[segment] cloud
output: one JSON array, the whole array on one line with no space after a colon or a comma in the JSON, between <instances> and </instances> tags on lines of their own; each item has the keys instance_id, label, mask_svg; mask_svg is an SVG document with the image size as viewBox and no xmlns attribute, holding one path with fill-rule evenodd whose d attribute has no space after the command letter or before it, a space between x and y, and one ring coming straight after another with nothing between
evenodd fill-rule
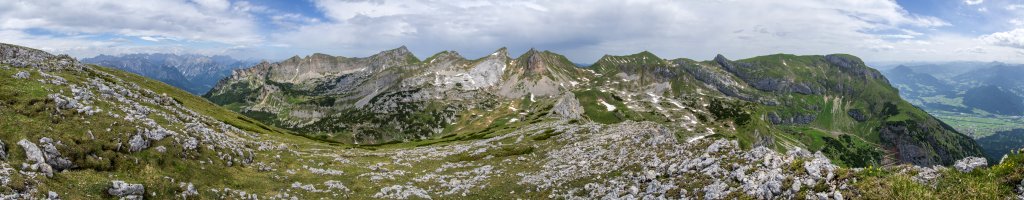
<instances>
[{"instance_id":1,"label":"cloud","mask_svg":"<svg viewBox=\"0 0 1024 200\"><path fill-rule=\"evenodd\" d=\"M256 32L257 26L247 13L228 10L230 3L224 0L199 0L192 2L169 0L139 1L126 1L108 0L86 1L34 0L0 4L0 30L19 30L38 29L60 34L113 34L137 37L156 36L197 41L212 41L229 44L259 43L263 38Z\"/></svg>"},{"instance_id":2,"label":"cloud","mask_svg":"<svg viewBox=\"0 0 1024 200\"><path fill-rule=\"evenodd\" d=\"M586 0L569 1L535 0L512 1L502 0L310 0L288 3L310 3L308 12L282 12L280 7L240 0L157 0L144 2L103 0L89 2L45 0L0 4L0 31L5 41L66 52L77 56L136 51L189 51L195 53L224 53L239 57L253 57L275 59L318 52L346 56L366 56L383 50L406 45L421 58L443 50L456 50L468 57L485 56L500 47L508 47L513 55L533 47L563 53L576 62L591 62L605 54L630 54L646 50L667 58L685 57L697 59L709 59L720 53L733 59L776 53L810 54L850 53L869 60L938 59L1021 59L1006 43L998 33L982 37L947 30L971 29L956 19L956 26L945 19L910 12L893 0L799 0L777 1L697 0L632 0L620 1ZM988 53L964 55L957 50L968 50L981 46ZM990 9L990 15L1005 14L1003 9ZM1011 18L991 21L1007 26ZM1000 8L1004 5L985 5Z\"/></svg>"},{"instance_id":3,"label":"cloud","mask_svg":"<svg viewBox=\"0 0 1024 200\"><path fill-rule=\"evenodd\" d=\"M961 48L956 50L956 52L963 53L969 53L982 54L987 52L983 47L977 46L976 47L966 48Z\"/></svg>"},{"instance_id":4,"label":"cloud","mask_svg":"<svg viewBox=\"0 0 1024 200\"><path fill-rule=\"evenodd\" d=\"M980 37L981 40L994 45L1024 49L1024 28L1018 28L1013 30L1002 32L998 32L987 35L984 35Z\"/></svg>"},{"instance_id":5,"label":"cloud","mask_svg":"<svg viewBox=\"0 0 1024 200\"><path fill-rule=\"evenodd\" d=\"M977 5L983 3L984 0L964 0L964 3L968 5Z\"/></svg>"},{"instance_id":6,"label":"cloud","mask_svg":"<svg viewBox=\"0 0 1024 200\"><path fill-rule=\"evenodd\" d=\"M149 36L143 36L138 38L140 39L153 42L158 42L162 39L158 38Z\"/></svg>"},{"instance_id":7,"label":"cloud","mask_svg":"<svg viewBox=\"0 0 1024 200\"><path fill-rule=\"evenodd\" d=\"M368 55L380 50L406 45L423 57L441 50L455 49L470 57L486 55L498 47L507 46L514 52L534 47L562 52L578 62L589 62L605 54L629 54L649 49L664 56L711 57L718 53L740 57L782 52L816 54L839 52L878 52L880 46L890 45L891 41L923 37L919 31L952 25L936 17L911 14L892 0L841 0L827 1L805 0L779 1L691 1L653 0L619 1L517 1L490 0L480 1L458 0L440 1L418 0L401 1L379 0L372 1L314 0L315 4L329 20L305 25L292 30L272 34L269 40L290 45L298 49L314 49L342 55Z\"/></svg>"},{"instance_id":8,"label":"cloud","mask_svg":"<svg viewBox=\"0 0 1024 200\"><path fill-rule=\"evenodd\" d=\"M194 2L202 7L202 8L214 10L225 10L230 6L230 2L226 0L191 0Z\"/></svg>"}]
</instances>

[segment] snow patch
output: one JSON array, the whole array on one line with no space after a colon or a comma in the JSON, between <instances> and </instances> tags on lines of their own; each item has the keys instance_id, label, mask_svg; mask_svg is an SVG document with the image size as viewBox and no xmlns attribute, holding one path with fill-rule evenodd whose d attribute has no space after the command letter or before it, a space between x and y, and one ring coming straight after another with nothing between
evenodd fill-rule
<instances>
[{"instance_id":1,"label":"snow patch","mask_svg":"<svg viewBox=\"0 0 1024 200\"><path fill-rule=\"evenodd\" d=\"M605 106L607 111L613 111L617 108L615 106L606 102L602 99L599 99L599 102Z\"/></svg>"}]
</instances>

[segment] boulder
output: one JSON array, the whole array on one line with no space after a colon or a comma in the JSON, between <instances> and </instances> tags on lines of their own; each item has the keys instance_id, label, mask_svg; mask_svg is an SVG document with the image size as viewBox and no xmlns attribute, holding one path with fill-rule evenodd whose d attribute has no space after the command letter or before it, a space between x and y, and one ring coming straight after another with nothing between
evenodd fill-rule
<instances>
[{"instance_id":1,"label":"boulder","mask_svg":"<svg viewBox=\"0 0 1024 200\"><path fill-rule=\"evenodd\" d=\"M21 71L12 76L13 78L18 79L28 79L30 75L28 72Z\"/></svg>"},{"instance_id":2,"label":"boulder","mask_svg":"<svg viewBox=\"0 0 1024 200\"><path fill-rule=\"evenodd\" d=\"M960 160L955 163L954 166L957 170L965 173L970 172L977 168L986 166L988 161L984 158L978 157L967 157L965 158Z\"/></svg>"},{"instance_id":3,"label":"boulder","mask_svg":"<svg viewBox=\"0 0 1024 200\"><path fill-rule=\"evenodd\" d=\"M830 160L826 157L819 151L815 153L810 161L804 162L804 167L810 177L817 181L822 179L827 180L831 179L835 176L833 172L837 167L831 164Z\"/></svg>"},{"instance_id":4,"label":"boulder","mask_svg":"<svg viewBox=\"0 0 1024 200\"><path fill-rule=\"evenodd\" d=\"M50 190L47 194L47 200L59 200L61 199L58 194L58 193L51 191Z\"/></svg>"},{"instance_id":5,"label":"boulder","mask_svg":"<svg viewBox=\"0 0 1024 200\"><path fill-rule=\"evenodd\" d=\"M38 146L28 140L22 139L17 144L22 147L25 152L26 157L26 161L23 165L23 170L26 169L39 172L43 174L48 177L52 177L53 170L51 166L47 163L42 151Z\"/></svg>"},{"instance_id":6,"label":"boulder","mask_svg":"<svg viewBox=\"0 0 1024 200\"><path fill-rule=\"evenodd\" d=\"M68 159L61 156L63 155L59 152L52 139L45 137L40 139L40 143L42 147L42 152L47 164L49 164L52 168L56 170L60 170L69 169L76 166ZM57 145L64 145L59 142L56 142Z\"/></svg>"},{"instance_id":7,"label":"boulder","mask_svg":"<svg viewBox=\"0 0 1024 200\"><path fill-rule=\"evenodd\" d=\"M141 184L130 184L123 181L116 180L112 182L112 186L106 191L111 195L115 197L119 197L123 199L142 199L145 192L144 186Z\"/></svg>"},{"instance_id":8,"label":"boulder","mask_svg":"<svg viewBox=\"0 0 1024 200\"><path fill-rule=\"evenodd\" d=\"M136 134L128 141L129 143L129 151L132 152L137 152L145 149L149 147L149 141L143 138L142 134Z\"/></svg>"}]
</instances>

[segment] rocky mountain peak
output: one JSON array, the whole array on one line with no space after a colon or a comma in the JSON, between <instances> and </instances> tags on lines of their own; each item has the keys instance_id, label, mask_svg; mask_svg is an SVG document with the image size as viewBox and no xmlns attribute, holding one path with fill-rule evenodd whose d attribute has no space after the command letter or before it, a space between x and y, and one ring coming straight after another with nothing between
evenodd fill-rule
<instances>
[{"instance_id":1,"label":"rocky mountain peak","mask_svg":"<svg viewBox=\"0 0 1024 200\"><path fill-rule=\"evenodd\" d=\"M717 54L714 58L713 60L718 63L730 62L730 60L726 58L726 57L721 54Z\"/></svg>"},{"instance_id":2,"label":"rocky mountain peak","mask_svg":"<svg viewBox=\"0 0 1024 200\"><path fill-rule=\"evenodd\" d=\"M434 55L427 59L426 61L430 63L433 63L437 61L442 61L442 60L446 61L451 60L464 60L465 58L460 54L456 51L450 50L445 50Z\"/></svg>"},{"instance_id":3,"label":"rocky mountain peak","mask_svg":"<svg viewBox=\"0 0 1024 200\"><path fill-rule=\"evenodd\" d=\"M488 56L493 57L508 57L508 51L506 47L502 47L500 48Z\"/></svg>"},{"instance_id":4,"label":"rocky mountain peak","mask_svg":"<svg viewBox=\"0 0 1024 200\"><path fill-rule=\"evenodd\" d=\"M404 45L397 48L380 52L380 53L374 55L370 58L391 60L395 61L408 62L417 62L419 61L412 52L409 51Z\"/></svg>"},{"instance_id":5,"label":"rocky mountain peak","mask_svg":"<svg viewBox=\"0 0 1024 200\"><path fill-rule=\"evenodd\" d=\"M548 65L545 60L546 54L552 54L546 51L542 52L535 49L536 48L532 48L521 55L516 59L520 66L524 66L524 74L542 74L547 71Z\"/></svg>"}]
</instances>

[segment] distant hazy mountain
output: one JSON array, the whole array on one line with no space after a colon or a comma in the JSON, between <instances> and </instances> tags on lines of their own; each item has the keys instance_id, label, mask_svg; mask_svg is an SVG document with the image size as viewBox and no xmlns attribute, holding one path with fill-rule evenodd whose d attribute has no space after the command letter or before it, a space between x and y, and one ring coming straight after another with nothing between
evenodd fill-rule
<instances>
[{"instance_id":1,"label":"distant hazy mountain","mask_svg":"<svg viewBox=\"0 0 1024 200\"><path fill-rule=\"evenodd\" d=\"M883 71L894 87L898 88L901 96L916 106L921 107L961 132L969 134L978 141L990 159L999 159L1011 149L1024 147L1024 139L1013 139L1024 132L1024 97L1024 65L1017 65L994 62L951 62L949 63L939 63L898 65Z\"/></svg>"},{"instance_id":2,"label":"distant hazy mountain","mask_svg":"<svg viewBox=\"0 0 1024 200\"><path fill-rule=\"evenodd\" d=\"M207 56L190 54L186 55L166 54L127 54L118 56L104 55L82 59L82 62L117 68L161 81L195 94L203 94L209 90L221 79L230 75L232 70L252 65L257 62L237 60L227 56Z\"/></svg>"},{"instance_id":3,"label":"distant hazy mountain","mask_svg":"<svg viewBox=\"0 0 1024 200\"><path fill-rule=\"evenodd\" d=\"M1024 115L1024 102L1021 97L1024 92L1024 65L1015 65L993 62L989 63L973 62L957 62L951 63L916 65L902 65L883 71L894 86L900 89L901 96L915 104L926 109L965 113L986 114L993 114L1015 116Z\"/></svg>"},{"instance_id":4,"label":"distant hazy mountain","mask_svg":"<svg viewBox=\"0 0 1024 200\"><path fill-rule=\"evenodd\" d=\"M1006 63L996 62L961 61L955 61L951 62L904 62L882 63L870 65L884 72L900 67L908 68L918 73L923 73L931 75L937 78L944 79L963 74L971 71L1002 65L1007 65Z\"/></svg>"}]
</instances>

